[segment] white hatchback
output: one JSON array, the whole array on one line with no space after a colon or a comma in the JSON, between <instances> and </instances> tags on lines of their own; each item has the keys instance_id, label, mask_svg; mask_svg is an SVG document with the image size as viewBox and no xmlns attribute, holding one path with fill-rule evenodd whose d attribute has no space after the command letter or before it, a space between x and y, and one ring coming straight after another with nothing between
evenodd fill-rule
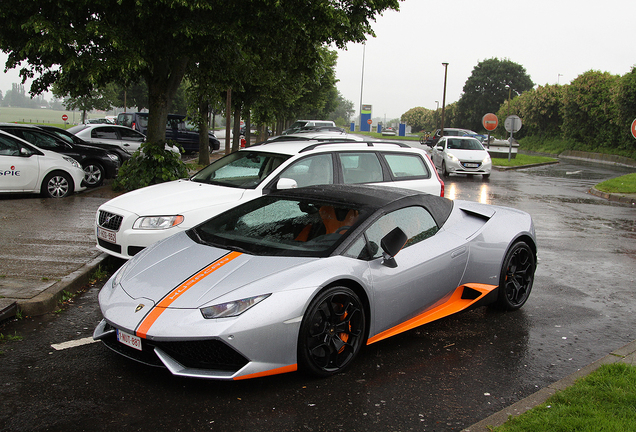
<instances>
[{"instance_id":1,"label":"white hatchback","mask_svg":"<svg viewBox=\"0 0 636 432\"><path fill-rule=\"evenodd\" d=\"M80 164L73 158L49 151L40 149L19 138L0 130L0 193L41 193L45 196L53 198L61 198L70 195L75 191L80 191L86 189L82 184L85 174Z\"/></svg>"},{"instance_id":2,"label":"white hatchback","mask_svg":"<svg viewBox=\"0 0 636 432\"><path fill-rule=\"evenodd\" d=\"M441 170L443 176L447 176L452 173L472 175L481 174L484 179L488 179L490 175L492 167L492 163L491 158L488 152L476 138L463 136L443 136L431 150L431 157L436 167Z\"/></svg>"},{"instance_id":3,"label":"white hatchback","mask_svg":"<svg viewBox=\"0 0 636 432\"><path fill-rule=\"evenodd\" d=\"M443 196L444 186L426 153L422 150L398 143L358 142L292 142L263 143L230 154L214 162L190 178L146 187L117 197L100 206L96 215L96 237L98 249L120 258L128 259L146 247L175 233L186 230L232 207L276 190L323 184L357 184L366 183L405 188Z\"/></svg>"}]
</instances>

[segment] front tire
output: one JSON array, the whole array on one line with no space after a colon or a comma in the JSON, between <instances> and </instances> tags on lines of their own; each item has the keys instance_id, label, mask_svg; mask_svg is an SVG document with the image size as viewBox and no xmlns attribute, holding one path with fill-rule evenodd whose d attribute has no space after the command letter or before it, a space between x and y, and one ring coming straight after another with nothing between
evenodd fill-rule
<instances>
[{"instance_id":1,"label":"front tire","mask_svg":"<svg viewBox=\"0 0 636 432\"><path fill-rule=\"evenodd\" d=\"M46 176L42 184L41 191L44 196L51 198L63 198L73 193L74 188L72 176L64 172L53 172Z\"/></svg>"},{"instance_id":2,"label":"front tire","mask_svg":"<svg viewBox=\"0 0 636 432\"><path fill-rule=\"evenodd\" d=\"M533 251L524 241L519 241L512 246L507 253L503 263L500 275L500 284L498 288L498 298L495 306L499 309L511 311L519 309L524 305L528 298L532 288L536 266L536 259Z\"/></svg>"},{"instance_id":3,"label":"front tire","mask_svg":"<svg viewBox=\"0 0 636 432\"><path fill-rule=\"evenodd\" d=\"M445 161L442 161L442 166L441 168L443 177L447 177L449 176L449 172L447 170L446 166Z\"/></svg>"},{"instance_id":4,"label":"front tire","mask_svg":"<svg viewBox=\"0 0 636 432\"><path fill-rule=\"evenodd\" d=\"M89 163L83 166L85 174L84 181L88 187L95 187L100 186L103 182L105 174L104 168L100 164L96 163Z\"/></svg>"},{"instance_id":5,"label":"front tire","mask_svg":"<svg viewBox=\"0 0 636 432\"><path fill-rule=\"evenodd\" d=\"M351 364L363 346L366 327L366 319L364 307L358 296L351 289L344 287L333 287L321 293L312 300L304 317L300 328L298 346L298 359L300 370L315 375L324 377L336 374L342 371Z\"/></svg>"}]
</instances>

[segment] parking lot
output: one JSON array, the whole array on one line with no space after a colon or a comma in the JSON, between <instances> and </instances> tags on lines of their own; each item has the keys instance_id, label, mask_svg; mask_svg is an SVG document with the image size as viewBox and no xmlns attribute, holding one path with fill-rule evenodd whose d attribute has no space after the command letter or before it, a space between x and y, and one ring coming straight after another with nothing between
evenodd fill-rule
<instances>
[{"instance_id":1,"label":"parking lot","mask_svg":"<svg viewBox=\"0 0 636 432\"><path fill-rule=\"evenodd\" d=\"M509 172L494 172L487 183L478 177L450 176L446 181L446 197L510 206L529 212L534 217L539 245L539 261L533 291L525 308L513 313L494 312L483 308L435 322L366 348L349 372L326 379L314 379L295 373L237 383L223 383L174 377L164 370L139 365L111 353L97 342L59 350L51 345L88 339L101 316L95 301L99 286L92 287L63 312L6 324L2 332L24 334L23 341L3 345L2 375L0 421L11 430L79 429L194 430L459 430L600 358L635 339L636 299L632 288L636 277L634 241L636 234L636 215L632 205L612 203L586 193L593 184L620 174L620 168L563 162L559 165ZM40 280L56 277L96 253L92 237L94 210L109 197L105 192L95 191L59 201L36 198L1 198L3 220L0 226L0 240L10 247L2 248L2 273Z\"/></svg>"}]
</instances>

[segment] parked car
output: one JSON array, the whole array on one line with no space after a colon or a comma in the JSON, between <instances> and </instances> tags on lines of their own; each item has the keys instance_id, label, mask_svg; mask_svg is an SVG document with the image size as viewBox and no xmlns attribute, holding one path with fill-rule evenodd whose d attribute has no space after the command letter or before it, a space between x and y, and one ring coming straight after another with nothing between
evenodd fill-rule
<instances>
[{"instance_id":1,"label":"parked car","mask_svg":"<svg viewBox=\"0 0 636 432\"><path fill-rule=\"evenodd\" d=\"M338 141L343 142L358 141L367 141L369 138L362 135L350 134L342 129L338 128L334 130L331 128L318 128L316 129L303 129L290 134L281 135L268 138L266 142L302 141Z\"/></svg>"},{"instance_id":2,"label":"parked car","mask_svg":"<svg viewBox=\"0 0 636 432\"><path fill-rule=\"evenodd\" d=\"M484 179L488 179L490 175L492 167L492 163L490 155L478 139L466 136L461 137L457 136L442 137L431 151L431 158L436 167L441 170L443 176L447 176L452 173L472 175L481 174Z\"/></svg>"},{"instance_id":3,"label":"parked car","mask_svg":"<svg viewBox=\"0 0 636 432\"><path fill-rule=\"evenodd\" d=\"M477 135L477 133L471 130L458 128L444 128L444 136L462 136ZM433 134L425 138L422 138L420 142L424 145L428 145L430 147L434 147L437 143L441 137L441 130L437 129Z\"/></svg>"},{"instance_id":4,"label":"parked car","mask_svg":"<svg viewBox=\"0 0 636 432\"><path fill-rule=\"evenodd\" d=\"M61 138L66 140L72 144L84 145L88 145L101 148L109 152L118 156L118 161L120 166L126 161L130 159L131 155L128 151L117 145L113 144L108 144L95 142L89 143L83 140L79 137L64 129L55 126L45 125L38 125L38 127L56 135Z\"/></svg>"},{"instance_id":5,"label":"parked car","mask_svg":"<svg viewBox=\"0 0 636 432\"><path fill-rule=\"evenodd\" d=\"M7 123L1 123L0 129L25 140L41 149L50 150L71 157L80 163L85 173L85 182L87 187L95 187L101 185L105 179L116 178L119 167L119 160L118 156L103 149L87 145L74 144L56 135L44 130L37 126L31 125Z\"/></svg>"},{"instance_id":6,"label":"parked car","mask_svg":"<svg viewBox=\"0 0 636 432\"><path fill-rule=\"evenodd\" d=\"M39 193L46 197L57 198L65 197L87 188L82 185L85 173L79 163L73 158L50 151L38 148L19 138L0 130L0 193Z\"/></svg>"},{"instance_id":7,"label":"parked car","mask_svg":"<svg viewBox=\"0 0 636 432\"><path fill-rule=\"evenodd\" d=\"M535 231L530 215L518 210L466 201L453 201L437 196L399 188L359 185L323 185L275 192L238 206L159 243L129 260L102 288L97 298L103 318L92 336L122 356L147 364L165 367L174 375L209 379L230 380L254 378L299 370L321 377L337 374L352 365L363 347L470 308L487 305L506 311L518 310L526 303L532 289L537 257Z\"/></svg>"},{"instance_id":8,"label":"parked car","mask_svg":"<svg viewBox=\"0 0 636 432\"><path fill-rule=\"evenodd\" d=\"M173 141L180 145L186 153L199 152L199 131L195 126L187 122L185 115L168 114L166 129L166 140ZM122 113L118 114L117 124L129 127L143 134L147 134L148 122L148 113ZM220 142L212 131L208 131L208 140L210 148L210 152L220 149Z\"/></svg>"},{"instance_id":9,"label":"parked car","mask_svg":"<svg viewBox=\"0 0 636 432\"><path fill-rule=\"evenodd\" d=\"M150 245L177 232L186 230L225 210L276 190L320 184L348 184L373 183L389 187L400 187L443 196L443 184L426 153L422 150L398 143L296 141L263 143L226 155L189 178L151 186L124 194L99 206L96 216L96 240L98 249L120 258L128 259Z\"/></svg>"},{"instance_id":10,"label":"parked car","mask_svg":"<svg viewBox=\"0 0 636 432\"><path fill-rule=\"evenodd\" d=\"M97 144L101 143L105 144L116 145L123 149L131 154L138 150L142 144L146 139L145 135L125 126L113 125L90 124L90 125L82 124L68 129L68 131L76 135L91 144ZM177 147L166 144L166 149L180 154L180 150Z\"/></svg>"},{"instance_id":11,"label":"parked car","mask_svg":"<svg viewBox=\"0 0 636 432\"><path fill-rule=\"evenodd\" d=\"M304 128L319 127L337 127L335 122L331 121L319 120L298 120L292 124L289 128L282 132L283 135L288 134L294 133Z\"/></svg>"}]
</instances>

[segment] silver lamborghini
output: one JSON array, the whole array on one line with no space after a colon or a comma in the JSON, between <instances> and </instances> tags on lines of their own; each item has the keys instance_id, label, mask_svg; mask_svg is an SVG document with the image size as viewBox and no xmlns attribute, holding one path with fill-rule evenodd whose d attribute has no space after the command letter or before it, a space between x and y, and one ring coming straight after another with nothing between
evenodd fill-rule
<instances>
[{"instance_id":1,"label":"silver lamborghini","mask_svg":"<svg viewBox=\"0 0 636 432\"><path fill-rule=\"evenodd\" d=\"M323 185L275 192L229 210L198 225L150 246L123 265L99 292L99 304L104 318L93 335L114 351L137 361L166 368L175 375L215 379L245 379L299 370L320 376L330 376L350 366L362 347L460 311L486 305L504 310L515 310L523 306L531 292L537 260L537 249L533 223L528 213L508 208L448 199L407 190L359 185Z\"/></svg>"}]
</instances>

